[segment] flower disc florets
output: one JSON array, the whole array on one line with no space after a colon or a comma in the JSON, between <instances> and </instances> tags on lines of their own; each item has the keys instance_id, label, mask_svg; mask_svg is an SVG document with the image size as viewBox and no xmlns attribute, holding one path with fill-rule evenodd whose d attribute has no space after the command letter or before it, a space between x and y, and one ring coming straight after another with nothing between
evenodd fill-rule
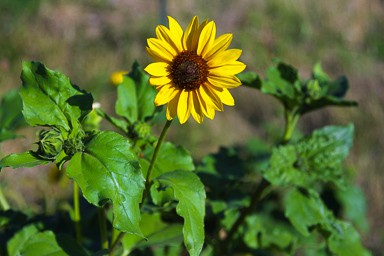
<instances>
[{"instance_id":1,"label":"flower disc florets","mask_svg":"<svg viewBox=\"0 0 384 256\"><path fill-rule=\"evenodd\" d=\"M176 86L180 89L191 90L198 89L201 85L207 81L208 69L207 62L195 53L188 51L184 51L175 57L170 66L170 75Z\"/></svg>"}]
</instances>

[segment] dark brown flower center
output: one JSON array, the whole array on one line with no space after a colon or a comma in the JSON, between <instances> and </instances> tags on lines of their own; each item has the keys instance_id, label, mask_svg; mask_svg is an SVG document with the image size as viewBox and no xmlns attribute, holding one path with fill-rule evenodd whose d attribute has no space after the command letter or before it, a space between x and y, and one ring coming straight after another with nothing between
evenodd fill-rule
<instances>
[{"instance_id":1,"label":"dark brown flower center","mask_svg":"<svg viewBox=\"0 0 384 256\"><path fill-rule=\"evenodd\" d=\"M184 89L188 91L194 90L200 87L200 85L207 81L208 70L208 66L206 61L202 57L198 56L195 52L187 51L182 52L174 58L170 66L170 72L171 78L175 85L180 89Z\"/></svg>"}]
</instances>

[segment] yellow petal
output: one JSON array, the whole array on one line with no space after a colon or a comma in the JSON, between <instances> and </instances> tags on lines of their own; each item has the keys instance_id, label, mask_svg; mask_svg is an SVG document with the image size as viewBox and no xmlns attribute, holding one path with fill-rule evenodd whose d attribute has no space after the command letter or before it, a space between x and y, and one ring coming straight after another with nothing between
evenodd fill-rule
<instances>
[{"instance_id":1,"label":"yellow petal","mask_svg":"<svg viewBox=\"0 0 384 256\"><path fill-rule=\"evenodd\" d=\"M160 39L169 43L169 45L173 47L177 53L179 53L183 50L182 47L181 40L177 34L173 33L169 29L162 25L161 25L156 28L156 34L158 37Z\"/></svg>"},{"instance_id":2,"label":"yellow petal","mask_svg":"<svg viewBox=\"0 0 384 256\"><path fill-rule=\"evenodd\" d=\"M192 44L193 38L199 26L198 16L194 16L189 24L186 29L183 35L182 39L183 49L186 50L194 50L190 47L192 47Z\"/></svg>"},{"instance_id":3,"label":"yellow petal","mask_svg":"<svg viewBox=\"0 0 384 256\"><path fill-rule=\"evenodd\" d=\"M183 31L181 27L177 21L173 18L170 16L168 16L169 25L169 29L176 37L177 35L178 41L182 42L181 41L182 35L183 35Z\"/></svg>"},{"instance_id":4,"label":"yellow petal","mask_svg":"<svg viewBox=\"0 0 384 256\"><path fill-rule=\"evenodd\" d=\"M180 95L177 107L177 113L180 123L182 124L186 122L190 116L191 106L191 100L189 96L189 92L185 90L182 90L180 94Z\"/></svg>"},{"instance_id":5,"label":"yellow petal","mask_svg":"<svg viewBox=\"0 0 384 256\"><path fill-rule=\"evenodd\" d=\"M173 57L177 55L177 51L166 42L165 41L161 41L160 39L151 38L147 40L147 43L149 47L152 51L154 51L160 56L161 56L166 59L172 61Z\"/></svg>"},{"instance_id":6,"label":"yellow petal","mask_svg":"<svg viewBox=\"0 0 384 256\"><path fill-rule=\"evenodd\" d=\"M208 66L211 67L216 67L223 66L223 65L231 63L237 60L240 56L242 52L241 50L237 49L232 49L228 50L220 52L217 54L207 62Z\"/></svg>"},{"instance_id":7,"label":"yellow petal","mask_svg":"<svg viewBox=\"0 0 384 256\"><path fill-rule=\"evenodd\" d=\"M144 70L148 73L153 76L166 76L169 74L168 71L169 66L167 63L163 62L156 62L148 65Z\"/></svg>"},{"instance_id":8,"label":"yellow petal","mask_svg":"<svg viewBox=\"0 0 384 256\"><path fill-rule=\"evenodd\" d=\"M235 76L217 76L209 75L207 78L209 83L215 86L223 88L233 88L237 87L241 85L241 81Z\"/></svg>"},{"instance_id":9,"label":"yellow petal","mask_svg":"<svg viewBox=\"0 0 384 256\"><path fill-rule=\"evenodd\" d=\"M164 105L165 104L172 100L177 94L179 91L179 89L176 89L172 84L168 84L161 87L156 96L154 102L156 106Z\"/></svg>"},{"instance_id":10,"label":"yellow petal","mask_svg":"<svg viewBox=\"0 0 384 256\"><path fill-rule=\"evenodd\" d=\"M150 77L149 79L149 83L152 85L157 86L161 86L166 84L171 83L171 79L169 77L165 76L161 77Z\"/></svg>"},{"instance_id":11,"label":"yellow petal","mask_svg":"<svg viewBox=\"0 0 384 256\"><path fill-rule=\"evenodd\" d=\"M215 39L215 40L213 44L210 48L211 49L206 49L203 53L202 57L206 60L208 61L212 58L218 53L227 49L230 44L232 40L233 36L232 34L224 34Z\"/></svg>"},{"instance_id":12,"label":"yellow petal","mask_svg":"<svg viewBox=\"0 0 384 256\"><path fill-rule=\"evenodd\" d=\"M234 106L235 102L234 103L234 99L230 92L226 89L224 88L210 87L211 90L214 91L215 94L218 95L222 103L229 106Z\"/></svg>"},{"instance_id":13,"label":"yellow petal","mask_svg":"<svg viewBox=\"0 0 384 256\"><path fill-rule=\"evenodd\" d=\"M216 27L214 22L212 21L211 21L203 28L199 37L197 49L197 54L200 55L206 49L210 49L215 39L216 33Z\"/></svg>"},{"instance_id":14,"label":"yellow petal","mask_svg":"<svg viewBox=\"0 0 384 256\"><path fill-rule=\"evenodd\" d=\"M180 93L176 95L168 104L166 112L166 116L168 120L171 120L176 116L177 112L177 107L179 99Z\"/></svg>"},{"instance_id":15,"label":"yellow petal","mask_svg":"<svg viewBox=\"0 0 384 256\"><path fill-rule=\"evenodd\" d=\"M207 102L206 102L203 100L199 90L196 90L195 92L198 99L200 103L201 109L202 110L204 115L211 119L213 119L215 115L215 110L212 108L208 106Z\"/></svg>"},{"instance_id":16,"label":"yellow petal","mask_svg":"<svg viewBox=\"0 0 384 256\"><path fill-rule=\"evenodd\" d=\"M194 119L200 124L203 122L204 117L204 113L196 92L195 91L191 91L190 94L191 99L192 97L191 113Z\"/></svg>"},{"instance_id":17,"label":"yellow petal","mask_svg":"<svg viewBox=\"0 0 384 256\"><path fill-rule=\"evenodd\" d=\"M209 74L213 76L228 76L235 75L241 72L245 69L246 65L244 63L237 61L235 61L228 64L218 67L213 68L209 70Z\"/></svg>"},{"instance_id":18,"label":"yellow petal","mask_svg":"<svg viewBox=\"0 0 384 256\"><path fill-rule=\"evenodd\" d=\"M202 101L206 102L207 106L214 109L215 110L221 111L223 110L223 106L221 102L219 97L210 90L209 89L209 84L204 84L199 87L199 92L201 96L202 100Z\"/></svg>"},{"instance_id":19,"label":"yellow petal","mask_svg":"<svg viewBox=\"0 0 384 256\"><path fill-rule=\"evenodd\" d=\"M166 53L167 54L165 54L157 49L152 49L148 47L146 47L146 50L148 54L152 57L154 61L159 62L164 62L171 63L173 59L173 56L170 55Z\"/></svg>"}]
</instances>

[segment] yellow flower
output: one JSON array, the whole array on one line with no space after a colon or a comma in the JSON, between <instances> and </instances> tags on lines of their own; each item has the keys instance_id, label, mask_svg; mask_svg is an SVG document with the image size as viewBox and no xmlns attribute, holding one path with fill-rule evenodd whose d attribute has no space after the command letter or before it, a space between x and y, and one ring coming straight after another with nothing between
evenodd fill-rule
<instances>
[{"instance_id":1,"label":"yellow flower","mask_svg":"<svg viewBox=\"0 0 384 256\"><path fill-rule=\"evenodd\" d=\"M223 111L223 104L233 106L234 100L228 89L237 87L242 84L236 75L245 69L245 64L237 60L240 56L242 51L238 49L227 49L232 40L232 34L224 34L216 38L216 26L214 22L206 20L199 24L198 17L194 16L185 31L174 18L169 17L169 28L162 25L157 26L156 31L157 38L151 38L147 40L148 45L147 52L153 58L155 62L148 65L145 69L151 76L149 80L150 84L156 87L158 93L154 101L157 106L168 104L166 114L168 120L172 120L177 115L181 124L185 123L191 115L199 123L203 123L204 115L213 120L216 111Z\"/></svg>"},{"instance_id":2,"label":"yellow flower","mask_svg":"<svg viewBox=\"0 0 384 256\"><path fill-rule=\"evenodd\" d=\"M126 75L130 72L125 70L119 70L121 71L117 71L113 73L112 74L110 77L110 81L112 85L117 86L123 82L124 76L125 75Z\"/></svg>"}]
</instances>

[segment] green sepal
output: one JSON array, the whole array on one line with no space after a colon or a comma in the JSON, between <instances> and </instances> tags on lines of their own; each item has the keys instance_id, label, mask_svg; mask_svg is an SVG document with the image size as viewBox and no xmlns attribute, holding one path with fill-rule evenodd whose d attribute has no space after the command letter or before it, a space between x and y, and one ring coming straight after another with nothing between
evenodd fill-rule
<instances>
[{"instance_id":1,"label":"green sepal","mask_svg":"<svg viewBox=\"0 0 384 256\"><path fill-rule=\"evenodd\" d=\"M176 209L177 214L184 219L183 231L184 239L184 243L190 255L194 256L200 255L204 241L204 227L205 205L205 201L206 197L204 187L197 175L195 173L188 171L177 171L169 172L163 174L154 179L154 186L159 190L163 190L169 187L173 190L174 197L178 202Z\"/></svg>"}]
</instances>

